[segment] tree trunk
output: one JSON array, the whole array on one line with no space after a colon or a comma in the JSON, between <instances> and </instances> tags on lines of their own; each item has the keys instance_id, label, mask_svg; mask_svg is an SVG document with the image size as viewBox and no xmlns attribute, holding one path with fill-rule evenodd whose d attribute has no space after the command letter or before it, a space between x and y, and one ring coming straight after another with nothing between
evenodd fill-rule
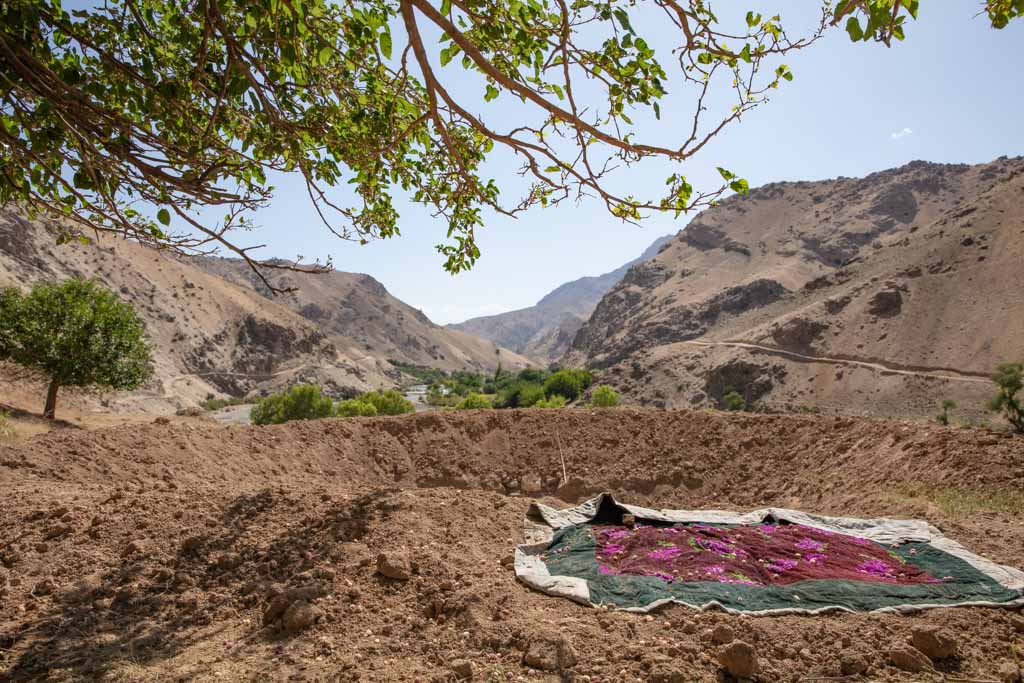
<instances>
[{"instance_id":1,"label":"tree trunk","mask_svg":"<svg viewBox=\"0 0 1024 683\"><path fill-rule=\"evenodd\" d=\"M52 380L48 388L46 402L43 414L43 418L55 419L55 412L57 396L59 385L56 380Z\"/></svg>"}]
</instances>

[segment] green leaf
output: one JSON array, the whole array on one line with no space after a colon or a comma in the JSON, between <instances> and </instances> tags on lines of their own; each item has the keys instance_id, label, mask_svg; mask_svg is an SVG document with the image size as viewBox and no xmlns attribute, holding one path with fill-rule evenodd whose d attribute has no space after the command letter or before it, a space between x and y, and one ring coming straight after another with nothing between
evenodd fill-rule
<instances>
[{"instance_id":1,"label":"green leaf","mask_svg":"<svg viewBox=\"0 0 1024 683\"><path fill-rule=\"evenodd\" d=\"M721 167L717 167L718 172L724 180L729 181L735 178L735 174Z\"/></svg>"},{"instance_id":2,"label":"green leaf","mask_svg":"<svg viewBox=\"0 0 1024 683\"><path fill-rule=\"evenodd\" d=\"M749 190L749 185L747 180L743 179L738 179L730 182L730 188L739 194L744 195L748 194Z\"/></svg>"},{"instance_id":3,"label":"green leaf","mask_svg":"<svg viewBox=\"0 0 1024 683\"><path fill-rule=\"evenodd\" d=\"M382 52L387 59L390 59L392 55L392 39L389 31L386 30L380 34L379 39L380 48Z\"/></svg>"},{"instance_id":4,"label":"green leaf","mask_svg":"<svg viewBox=\"0 0 1024 683\"><path fill-rule=\"evenodd\" d=\"M756 26L761 23L762 14L756 14L752 11L748 11L746 15L746 22L748 26L752 28Z\"/></svg>"},{"instance_id":5,"label":"green leaf","mask_svg":"<svg viewBox=\"0 0 1024 683\"><path fill-rule=\"evenodd\" d=\"M486 91L484 99L488 102L493 100L497 98L500 92L496 87L490 84L487 84Z\"/></svg>"},{"instance_id":6,"label":"green leaf","mask_svg":"<svg viewBox=\"0 0 1024 683\"><path fill-rule=\"evenodd\" d=\"M157 215L157 219L165 226L169 225L171 217L169 211L165 208L163 208L158 211Z\"/></svg>"},{"instance_id":7,"label":"green leaf","mask_svg":"<svg viewBox=\"0 0 1024 683\"><path fill-rule=\"evenodd\" d=\"M745 44L744 48L739 54L740 59L741 59L747 63L751 63L751 50L749 44Z\"/></svg>"},{"instance_id":8,"label":"green leaf","mask_svg":"<svg viewBox=\"0 0 1024 683\"><path fill-rule=\"evenodd\" d=\"M846 24L846 28L851 40L855 42L863 39L865 35L856 17L850 17Z\"/></svg>"}]
</instances>

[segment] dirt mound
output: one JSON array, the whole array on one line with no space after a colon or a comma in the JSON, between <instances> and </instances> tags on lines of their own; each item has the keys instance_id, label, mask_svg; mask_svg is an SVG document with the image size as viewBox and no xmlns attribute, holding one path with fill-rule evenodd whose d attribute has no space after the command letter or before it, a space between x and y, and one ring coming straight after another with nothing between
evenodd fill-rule
<instances>
[{"instance_id":1,"label":"dirt mound","mask_svg":"<svg viewBox=\"0 0 1024 683\"><path fill-rule=\"evenodd\" d=\"M1024 565L1024 447L1021 438L910 423L808 416L733 416L712 412L623 410L485 411L294 423L275 427L219 427L194 424L143 425L92 431L57 431L0 451L0 680L344 680L375 681L516 680L719 680L728 639L747 643L755 653L762 682L841 674L854 662L867 667L872 680L919 680L891 664L888 651L912 646L914 627L935 626L957 635L957 655L929 664L958 678L992 679L1011 661L1010 646L1024 633L1024 619L1009 612L975 609L933 611L916 617L845 615L748 619L671 607L650 617L588 609L532 592L515 582L509 559L532 495L558 506L603 489L645 505L734 509L779 505L825 513L924 517L967 547L1000 563ZM734 638L714 637L725 624Z\"/></svg>"}]
</instances>

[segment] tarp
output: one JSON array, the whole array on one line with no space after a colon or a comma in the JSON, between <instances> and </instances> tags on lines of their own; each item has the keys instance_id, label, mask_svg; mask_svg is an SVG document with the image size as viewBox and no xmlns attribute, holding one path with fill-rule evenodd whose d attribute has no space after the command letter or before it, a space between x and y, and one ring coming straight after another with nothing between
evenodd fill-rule
<instances>
[{"instance_id":1,"label":"tarp","mask_svg":"<svg viewBox=\"0 0 1024 683\"><path fill-rule=\"evenodd\" d=\"M908 611L947 606L1024 606L1024 572L977 556L921 520L867 519L822 516L785 508L764 508L745 513L707 510L656 510L618 503L608 494L602 494L575 507L561 510L534 502L525 520L526 542L515 549L515 573L522 582L540 591L590 605L645 612L672 601L701 609L718 608L729 612L757 614L816 613L828 611Z\"/></svg>"}]
</instances>

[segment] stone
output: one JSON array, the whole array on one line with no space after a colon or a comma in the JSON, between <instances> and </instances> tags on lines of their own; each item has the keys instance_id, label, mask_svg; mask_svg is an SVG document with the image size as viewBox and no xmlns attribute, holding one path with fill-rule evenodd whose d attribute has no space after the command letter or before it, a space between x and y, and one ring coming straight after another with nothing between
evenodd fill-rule
<instances>
[{"instance_id":1,"label":"stone","mask_svg":"<svg viewBox=\"0 0 1024 683\"><path fill-rule=\"evenodd\" d=\"M868 668L868 662L866 657L861 653L851 649L847 649L840 652L840 671L843 676L853 676L862 674L866 672Z\"/></svg>"},{"instance_id":2,"label":"stone","mask_svg":"<svg viewBox=\"0 0 1024 683\"><path fill-rule=\"evenodd\" d=\"M451 662L450 666L456 677L460 680L472 680L474 674L473 665L469 660L463 659L456 659Z\"/></svg>"},{"instance_id":3,"label":"stone","mask_svg":"<svg viewBox=\"0 0 1024 683\"><path fill-rule=\"evenodd\" d=\"M305 601L301 600L297 600L290 605L285 611L281 618L281 628L284 633L297 633L315 624L322 616L322 612L317 608Z\"/></svg>"},{"instance_id":4,"label":"stone","mask_svg":"<svg viewBox=\"0 0 1024 683\"><path fill-rule=\"evenodd\" d=\"M128 543L123 550L121 556L124 558L142 554L145 550L146 544L144 540L140 539L136 539Z\"/></svg>"},{"instance_id":5,"label":"stone","mask_svg":"<svg viewBox=\"0 0 1024 683\"><path fill-rule=\"evenodd\" d=\"M927 670L931 668L931 663L927 656L915 648L909 646L901 645L890 649L888 655L888 660L891 665L906 672L917 673Z\"/></svg>"},{"instance_id":6,"label":"stone","mask_svg":"<svg viewBox=\"0 0 1024 683\"><path fill-rule=\"evenodd\" d=\"M735 638L735 636L732 628L726 624L718 624L713 630L711 634L711 639L713 643L720 645L731 643Z\"/></svg>"},{"instance_id":7,"label":"stone","mask_svg":"<svg viewBox=\"0 0 1024 683\"><path fill-rule=\"evenodd\" d=\"M758 672L758 661L756 652L753 646L743 641L734 641L719 654L719 663L725 668L728 673L736 678L750 678Z\"/></svg>"},{"instance_id":8,"label":"stone","mask_svg":"<svg viewBox=\"0 0 1024 683\"><path fill-rule=\"evenodd\" d=\"M377 558L376 569L377 573L387 578L403 581L409 580L411 576L411 570L409 560L405 557L396 553L380 553Z\"/></svg>"},{"instance_id":9,"label":"stone","mask_svg":"<svg viewBox=\"0 0 1024 683\"><path fill-rule=\"evenodd\" d=\"M551 631L541 631L530 636L522 661L526 666L545 671L561 672L574 666L577 661L577 656L569 640L564 635Z\"/></svg>"},{"instance_id":10,"label":"stone","mask_svg":"<svg viewBox=\"0 0 1024 683\"><path fill-rule=\"evenodd\" d=\"M920 626L914 628L912 632L912 642L914 647L933 660L940 660L947 659L956 654L958 644L952 633L948 630L937 626Z\"/></svg>"}]
</instances>

